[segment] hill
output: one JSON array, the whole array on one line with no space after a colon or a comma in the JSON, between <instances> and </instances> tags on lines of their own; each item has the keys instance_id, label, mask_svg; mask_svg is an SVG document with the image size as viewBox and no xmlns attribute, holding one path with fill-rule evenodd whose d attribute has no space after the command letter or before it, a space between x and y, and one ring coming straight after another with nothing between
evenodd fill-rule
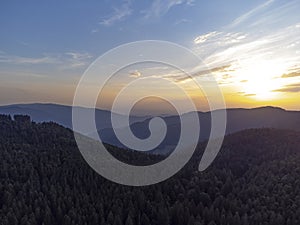
<instances>
[{"instance_id":1,"label":"hill","mask_svg":"<svg viewBox=\"0 0 300 225\"><path fill-rule=\"evenodd\" d=\"M29 115L33 121L38 122L54 122L64 126L68 128L72 128L72 106L61 105L55 104L48 104L37 103L33 104L16 104L12 105L0 106L0 114L8 114L12 116L18 114L22 114ZM110 122L111 112L106 110L95 109L95 113L96 123L98 129L103 129L112 127ZM148 117L131 116L130 123L138 122L146 119ZM117 114L115 114L117 117L124 118L125 121L125 116ZM80 107L80 109L85 110L94 110L92 109Z\"/></svg>"},{"instance_id":2,"label":"hill","mask_svg":"<svg viewBox=\"0 0 300 225\"><path fill-rule=\"evenodd\" d=\"M227 109L227 123L226 134L231 134L240 131L253 128L266 128L287 129L300 131L300 111L288 111L280 108L272 107L260 107L262 108L244 109ZM153 152L160 152L158 153L167 152L174 149L180 137L180 118L177 116L169 116L163 118L165 121L168 128L168 132L164 140ZM183 117L189 117L191 113L198 113L200 124L200 130L199 141L204 141L208 139L210 134L211 112L190 112L190 113L184 114ZM140 138L147 138L150 134L148 127L150 118L145 120L134 123L130 126L133 133ZM126 147L120 143L115 134L112 128L107 128L99 130L99 134L103 141L119 147Z\"/></svg>"},{"instance_id":3,"label":"hill","mask_svg":"<svg viewBox=\"0 0 300 225\"><path fill-rule=\"evenodd\" d=\"M265 128L288 129L299 131L300 129L300 111L290 111L275 107L259 107L261 108L245 109L241 108L227 109L227 127L226 134L229 134L251 128ZM36 122L49 122L51 121L72 129L72 107L68 106L53 104L18 104L16 105L0 106L0 113L13 115L18 114L25 114L31 116L32 120ZM126 148L117 138L111 124L111 111L96 109L95 116L98 133L88 132L84 134L93 138L98 135L100 135L102 141L109 144L123 148ZM153 152L163 154L167 154L174 150L180 136L180 129L181 125L179 116L174 116L162 115L162 117L166 123L168 130L166 137L161 144L151 151ZM130 117L129 125L132 131L138 138L147 138L150 134L148 127L151 116L133 116ZM188 117L193 113L197 113L198 115L201 127L201 132L199 136L199 141L203 141L207 140L210 134L211 112L190 112L181 116ZM122 121L126 121L127 119L124 115L114 114ZM124 130L124 126L120 125L116 129ZM83 110L93 110L86 108L79 108Z\"/></svg>"},{"instance_id":4,"label":"hill","mask_svg":"<svg viewBox=\"0 0 300 225\"><path fill-rule=\"evenodd\" d=\"M221 225L225 224L246 225L268 224L273 225L295 225L300 224L300 183L299 179L300 165L300 133L295 131L271 129L252 129L232 134L226 137L220 153L215 161L206 171L201 173L196 171L205 143L201 143L191 161L175 176L159 184L138 188L119 185L106 180L97 174L85 163L80 154L73 137L72 131L54 123L32 123L29 117L16 116L14 120L7 116L0 116L0 220L2 225L36 225L68 225L72 224L151 225ZM112 146L108 146L109 150L118 157L136 163L143 161L161 160L155 156L118 149Z\"/></svg>"}]
</instances>

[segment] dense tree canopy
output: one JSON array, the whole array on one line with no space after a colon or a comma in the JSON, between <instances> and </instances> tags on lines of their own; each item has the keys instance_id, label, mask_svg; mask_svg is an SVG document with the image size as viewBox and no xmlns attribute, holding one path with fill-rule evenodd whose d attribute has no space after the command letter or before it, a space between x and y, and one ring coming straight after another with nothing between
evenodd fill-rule
<instances>
[{"instance_id":1,"label":"dense tree canopy","mask_svg":"<svg viewBox=\"0 0 300 225\"><path fill-rule=\"evenodd\" d=\"M200 144L193 158L178 174L162 183L146 187L131 187L119 185L106 180L94 172L84 161L77 148L72 131L54 123L32 123L28 117L17 116L13 119L9 116L0 115L0 224L6 225L52 225L56 224L69 225L77 224L118 225L229 225L295 225L300 224L300 132L266 129L243 131L226 137L221 151L212 166L204 172L197 172L197 167L206 143ZM162 157L117 149L112 146L108 146L112 154L124 161L129 161L134 164L143 164L158 161Z\"/></svg>"}]
</instances>

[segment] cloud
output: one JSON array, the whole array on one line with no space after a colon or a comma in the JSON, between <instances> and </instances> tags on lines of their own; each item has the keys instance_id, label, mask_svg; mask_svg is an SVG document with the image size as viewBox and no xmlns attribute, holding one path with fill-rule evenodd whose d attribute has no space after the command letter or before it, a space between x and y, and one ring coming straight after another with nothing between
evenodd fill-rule
<instances>
[{"instance_id":1,"label":"cloud","mask_svg":"<svg viewBox=\"0 0 300 225\"><path fill-rule=\"evenodd\" d=\"M2 54L0 56L0 63L4 63L19 64L53 64L58 63L58 60L56 58L47 56L37 57L36 58L32 57L25 57L12 55Z\"/></svg>"},{"instance_id":2,"label":"cloud","mask_svg":"<svg viewBox=\"0 0 300 225\"><path fill-rule=\"evenodd\" d=\"M83 59L88 59L93 57L88 53L71 52L66 52L65 54L70 56L74 59L78 60Z\"/></svg>"},{"instance_id":3,"label":"cloud","mask_svg":"<svg viewBox=\"0 0 300 225\"><path fill-rule=\"evenodd\" d=\"M91 33L95 33L99 32L99 29L95 28L96 29L92 29L91 32Z\"/></svg>"},{"instance_id":4,"label":"cloud","mask_svg":"<svg viewBox=\"0 0 300 225\"><path fill-rule=\"evenodd\" d=\"M300 77L300 72L291 72L289 73L284 74L280 77L284 78L299 77Z\"/></svg>"},{"instance_id":5,"label":"cloud","mask_svg":"<svg viewBox=\"0 0 300 225\"><path fill-rule=\"evenodd\" d=\"M252 28L263 25L268 29L273 24L281 24L285 19L289 20L290 23L299 22L298 17L294 17L291 15L297 15L299 6L299 2L295 1L287 1L283 4L278 4L271 10L266 11L268 12L263 13L263 16L259 15L256 15L252 17L252 21L248 25ZM249 20L251 19L250 17Z\"/></svg>"},{"instance_id":6,"label":"cloud","mask_svg":"<svg viewBox=\"0 0 300 225\"><path fill-rule=\"evenodd\" d=\"M293 84L287 85L284 87L273 91L276 92L280 92L295 93L300 92L300 83L298 84Z\"/></svg>"},{"instance_id":7,"label":"cloud","mask_svg":"<svg viewBox=\"0 0 300 225\"><path fill-rule=\"evenodd\" d=\"M99 24L106 26L110 26L117 22L121 21L132 14L133 11L131 7L131 1L129 0L125 1L124 1L120 8L114 8L114 10L113 14L109 17L101 21ZM95 32L95 29L94 30Z\"/></svg>"},{"instance_id":8,"label":"cloud","mask_svg":"<svg viewBox=\"0 0 300 225\"><path fill-rule=\"evenodd\" d=\"M174 24L175 26L181 24L193 22L191 20L187 19L179 19L181 20L177 20Z\"/></svg>"},{"instance_id":9,"label":"cloud","mask_svg":"<svg viewBox=\"0 0 300 225\"><path fill-rule=\"evenodd\" d=\"M205 42L210 38L217 36L222 33L220 32L215 31L202 35L199 36L194 39L194 43L196 44L200 44Z\"/></svg>"},{"instance_id":10,"label":"cloud","mask_svg":"<svg viewBox=\"0 0 300 225\"><path fill-rule=\"evenodd\" d=\"M168 13L169 10L173 7L177 5L181 5L183 4L192 6L194 2L194 0L154 0L152 4L149 9L141 11L146 19L151 18L158 18Z\"/></svg>"},{"instance_id":11,"label":"cloud","mask_svg":"<svg viewBox=\"0 0 300 225\"><path fill-rule=\"evenodd\" d=\"M0 77L4 77L8 78L9 81L10 77L17 77L18 81L25 77L26 79L31 81L32 80L38 78L48 78L52 77L48 74L44 72L38 73L33 72L29 71L19 70L16 70L12 71L1 71L0 73Z\"/></svg>"},{"instance_id":12,"label":"cloud","mask_svg":"<svg viewBox=\"0 0 300 225\"><path fill-rule=\"evenodd\" d=\"M204 63L211 67L218 67L221 65L226 65L230 63L235 65L235 70L240 72L244 68L255 68L258 61L262 63L267 62L271 65L273 64L282 69L282 77L283 78L300 76L299 71L292 71L290 69L298 65L300 58L300 54L296 53L300 50L300 29L295 29L295 24L292 25L263 33L263 32L259 35L254 31L256 30L247 32L249 33L235 32L236 33L223 31L222 35L208 35L209 41L205 40L205 35L200 40L201 44L197 44L194 50L199 57L202 58ZM273 77L281 75L276 73L281 71L274 71L274 69L270 68L270 72L275 72ZM292 45L294 47L288 47ZM292 72L284 72L286 71L290 71Z\"/></svg>"},{"instance_id":13,"label":"cloud","mask_svg":"<svg viewBox=\"0 0 300 225\"><path fill-rule=\"evenodd\" d=\"M256 94L244 94L243 96L249 97L254 96L256 96Z\"/></svg>"},{"instance_id":14,"label":"cloud","mask_svg":"<svg viewBox=\"0 0 300 225\"><path fill-rule=\"evenodd\" d=\"M266 2L238 18L228 25L209 33L202 34L193 39L194 48L193 50L202 61L201 65L205 64L210 68L218 68L224 65L231 65L226 72L215 72L214 77L220 85L224 84L234 86L238 92L245 87L248 87L246 81L250 83L255 83L261 75L266 80L272 82L270 90L274 90L278 92L287 92L292 93L299 92L299 85L291 86L294 83L299 82L300 72L299 64L300 58L300 30L299 17L289 15L296 15L300 5L299 1L286 2L270 5L275 1L266 1ZM178 82L187 80L187 78L176 76ZM282 84L285 84L288 79L291 85L282 87ZM253 94L250 89L244 94ZM204 72L200 70L200 75ZM223 75L228 73L228 77Z\"/></svg>"},{"instance_id":15,"label":"cloud","mask_svg":"<svg viewBox=\"0 0 300 225\"><path fill-rule=\"evenodd\" d=\"M64 54L71 57L66 59L67 63L68 61L68 66L72 68L76 68L83 67L90 63L92 57L93 57L92 55L88 53L72 52L68 52Z\"/></svg>"},{"instance_id":16,"label":"cloud","mask_svg":"<svg viewBox=\"0 0 300 225\"><path fill-rule=\"evenodd\" d=\"M141 72L138 71L138 70L134 70L136 71L133 71L129 73L129 77L137 78L141 76L142 75Z\"/></svg>"},{"instance_id":17,"label":"cloud","mask_svg":"<svg viewBox=\"0 0 300 225\"><path fill-rule=\"evenodd\" d=\"M162 76L165 78L174 80L176 82L184 82L200 76L210 75L212 73L225 73L229 71L231 65L223 65L225 66L221 66L209 69L203 70L198 71L193 73L189 76L186 74L185 73L169 74ZM226 79L226 77L223 78Z\"/></svg>"},{"instance_id":18,"label":"cloud","mask_svg":"<svg viewBox=\"0 0 300 225\"><path fill-rule=\"evenodd\" d=\"M5 63L19 65L44 65L51 64L55 65L60 66L65 69L69 68L78 68L86 66L90 62L92 57L93 56L88 53L72 52L65 52L67 53L59 54L45 54L41 57L26 57L14 55L2 54L0 52L0 63Z\"/></svg>"},{"instance_id":19,"label":"cloud","mask_svg":"<svg viewBox=\"0 0 300 225\"><path fill-rule=\"evenodd\" d=\"M248 19L264 9L265 8L272 4L275 0L269 0L264 3L256 7L239 17L234 20L228 27L231 28L235 27L248 20Z\"/></svg>"},{"instance_id":20,"label":"cloud","mask_svg":"<svg viewBox=\"0 0 300 225\"><path fill-rule=\"evenodd\" d=\"M218 31L214 31L197 37L192 41L195 45L194 51L201 59L205 60L205 63L208 64L214 63L219 65L220 64L227 64L228 60L233 61L231 57L224 56L224 54L234 53L235 48L239 48L242 44L250 43L250 35L243 32L234 32ZM251 48L251 46L248 47Z\"/></svg>"}]
</instances>

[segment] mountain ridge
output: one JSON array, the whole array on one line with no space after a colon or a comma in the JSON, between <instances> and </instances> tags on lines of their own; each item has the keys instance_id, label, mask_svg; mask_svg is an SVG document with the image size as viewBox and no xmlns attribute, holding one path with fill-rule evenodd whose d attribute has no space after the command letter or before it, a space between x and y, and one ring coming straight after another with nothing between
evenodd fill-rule
<instances>
[{"instance_id":1,"label":"mountain ridge","mask_svg":"<svg viewBox=\"0 0 300 225\"><path fill-rule=\"evenodd\" d=\"M300 111L291 111L273 106L262 106L264 107L252 108L232 108L226 109L227 113L227 123L226 134L230 134L236 132L247 129L256 128L276 128L283 129L300 130ZM12 115L19 114L24 114L28 115L36 122L47 122L52 121L72 129L72 106L60 105L52 103L34 103L32 104L17 104L2 106L0 106L0 114L8 114ZM93 138L100 136L102 141L109 144L123 148L126 148L116 137L114 130L111 123L111 111L96 109L96 124L98 133L90 132L83 134ZM180 136L180 131L181 127L180 122L180 117L176 114L171 116L161 116L167 125L168 131L164 140L154 151L162 152L166 151L168 152L176 146ZM148 138L150 134L149 127L149 122L152 117L141 117L131 116L129 122L131 130L136 137L143 139ZM183 117L191 115L191 113L197 113L200 121L200 130L199 141L203 141L208 139L210 135L211 112L197 112L190 112L182 115ZM127 116L117 115L121 119L126 122ZM115 128L120 130L124 129L123 125ZM84 110L93 110L87 108L81 107Z\"/></svg>"}]
</instances>

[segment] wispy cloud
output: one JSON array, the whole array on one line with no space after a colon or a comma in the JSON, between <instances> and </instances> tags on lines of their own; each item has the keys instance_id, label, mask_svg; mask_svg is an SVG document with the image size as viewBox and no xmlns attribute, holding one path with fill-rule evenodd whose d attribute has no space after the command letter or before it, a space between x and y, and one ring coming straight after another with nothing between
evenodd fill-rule
<instances>
[{"instance_id":1,"label":"wispy cloud","mask_svg":"<svg viewBox=\"0 0 300 225\"><path fill-rule=\"evenodd\" d=\"M188 75L184 73L173 73L167 74L162 76L163 78L170 79L173 81L178 82L178 83L187 81L200 76L208 75L216 73L228 73L226 72L230 71L230 66L232 65L228 64L230 65L226 65L213 68L209 69L201 70L194 73L190 74L190 76L186 76Z\"/></svg>"},{"instance_id":2,"label":"wispy cloud","mask_svg":"<svg viewBox=\"0 0 300 225\"><path fill-rule=\"evenodd\" d=\"M177 5L183 5L181 4L189 5L193 5L194 1L192 0L154 0L149 9L141 11L143 13L145 18L157 18L162 16L168 13L169 10L173 7Z\"/></svg>"},{"instance_id":3,"label":"wispy cloud","mask_svg":"<svg viewBox=\"0 0 300 225\"><path fill-rule=\"evenodd\" d=\"M91 62L92 56L91 54L87 53L76 52L74 51L75 52L70 52L55 54L45 54L40 57L27 57L23 56L11 55L4 53L0 53L0 63L12 64L19 65L43 65L52 64L52 65L66 69L80 68L85 66L89 64Z\"/></svg>"},{"instance_id":4,"label":"wispy cloud","mask_svg":"<svg viewBox=\"0 0 300 225\"><path fill-rule=\"evenodd\" d=\"M284 74L283 73L282 78L298 77L300 77L300 72L290 72L292 73Z\"/></svg>"},{"instance_id":5,"label":"wispy cloud","mask_svg":"<svg viewBox=\"0 0 300 225\"><path fill-rule=\"evenodd\" d=\"M242 17L235 20L235 29L228 29L228 26L218 31L211 32L206 34L200 35L193 40L195 46L194 50L197 54L210 69L224 65L231 64L235 71L230 72L231 75L240 76L245 72L245 69L252 70L253 74L255 72L253 68L256 68L256 74L260 70L269 73L268 76L287 78L298 77L300 71L292 71L291 69L298 65L300 60L300 34L299 17L298 21L295 19L291 21L288 17L279 10L278 7L288 13L294 12L294 10L300 4L295 1L281 5L276 8L268 9L265 13L261 12L260 16L254 19L250 17L259 10L267 8L273 1L268 1L254 10L252 10ZM264 18L265 14L269 15L268 20L261 23L256 28L252 27L252 22ZM267 68L261 68L257 67L258 61L270 67L267 72ZM248 26L239 26L242 21L247 21ZM276 18L281 18L281 23L277 25ZM241 76L240 80L245 79ZM273 68L279 68L277 71ZM233 81L239 79L237 77Z\"/></svg>"},{"instance_id":6,"label":"wispy cloud","mask_svg":"<svg viewBox=\"0 0 300 225\"><path fill-rule=\"evenodd\" d=\"M0 56L0 63L4 63L19 64L54 64L59 62L57 59L57 58L47 56L37 57L36 58L32 57L25 57L12 55L2 54Z\"/></svg>"},{"instance_id":7,"label":"wispy cloud","mask_svg":"<svg viewBox=\"0 0 300 225\"><path fill-rule=\"evenodd\" d=\"M136 71L133 71L129 73L129 77L136 78L140 77L142 75L141 72L138 71L138 70L134 70Z\"/></svg>"},{"instance_id":8,"label":"wispy cloud","mask_svg":"<svg viewBox=\"0 0 300 225\"><path fill-rule=\"evenodd\" d=\"M294 26L289 26L269 33L261 36L257 37L251 34L247 34L247 38L243 35L235 39L231 39L225 40L224 35L214 42L213 45L215 45L214 52L206 57L205 58L206 63L220 63L224 64L224 61L233 60L242 61L240 60L245 60L249 61L252 57L253 60L264 59L268 59L273 57L273 61L277 60L290 66L295 66L293 65L299 62L300 56L297 56L295 49L300 47L299 37L300 33L300 29L294 29ZM206 46L202 46L202 50L211 47L212 50L214 48L208 45ZM291 49L288 47L293 45L295 46Z\"/></svg>"},{"instance_id":9,"label":"wispy cloud","mask_svg":"<svg viewBox=\"0 0 300 225\"><path fill-rule=\"evenodd\" d=\"M22 78L26 78L26 79L31 81L32 79L41 78L49 78L50 76L50 75L44 72L38 73L30 71L19 70L16 70L12 71L1 71L0 73L0 77L17 77L18 81L19 80Z\"/></svg>"},{"instance_id":10,"label":"wispy cloud","mask_svg":"<svg viewBox=\"0 0 300 225\"><path fill-rule=\"evenodd\" d=\"M64 54L71 57L66 59L70 67L74 68L78 68L83 67L90 63L90 62L93 57L92 55L88 53L72 52L68 52Z\"/></svg>"},{"instance_id":11,"label":"wispy cloud","mask_svg":"<svg viewBox=\"0 0 300 225\"><path fill-rule=\"evenodd\" d=\"M212 32L202 34L193 39L194 51L202 60L201 65L193 71L199 71L192 74L195 77L205 77L205 72L202 65L205 64L213 72L213 76L221 86L224 85L227 90L234 88L237 95L249 97L254 96L261 96L267 97L276 95L276 92L295 93L300 92L300 87L299 83L300 71L299 63L300 59L300 17L292 16L288 15L296 15L300 5L299 1L293 1L278 3L275 4L274 0L269 0L237 18L230 24ZM178 82L189 82L188 78L177 75L172 77ZM221 69L225 65L231 65L227 68Z\"/></svg>"},{"instance_id":12,"label":"wispy cloud","mask_svg":"<svg viewBox=\"0 0 300 225\"><path fill-rule=\"evenodd\" d=\"M205 42L210 39L219 35L223 33L222 32L212 31L214 32L210 32L199 36L194 39L194 43L196 44L200 44Z\"/></svg>"},{"instance_id":13,"label":"wispy cloud","mask_svg":"<svg viewBox=\"0 0 300 225\"><path fill-rule=\"evenodd\" d=\"M114 8L113 10L114 10L113 14L107 18L102 20L99 24L106 26L110 26L117 22L121 21L132 14L133 11L131 7L131 1L129 0L125 0L122 5L118 8ZM95 29L93 30L97 32Z\"/></svg>"},{"instance_id":14,"label":"wispy cloud","mask_svg":"<svg viewBox=\"0 0 300 225\"><path fill-rule=\"evenodd\" d=\"M99 32L99 29L97 28L95 28L91 30L92 35L93 34Z\"/></svg>"},{"instance_id":15,"label":"wispy cloud","mask_svg":"<svg viewBox=\"0 0 300 225\"><path fill-rule=\"evenodd\" d=\"M187 19L179 19L181 20L177 20L174 24L175 25L183 24L193 22L191 20Z\"/></svg>"},{"instance_id":16,"label":"wispy cloud","mask_svg":"<svg viewBox=\"0 0 300 225\"><path fill-rule=\"evenodd\" d=\"M264 9L273 3L276 0L269 0L264 3L256 7L249 11L237 18L230 24L229 23L228 27L231 28L235 27L248 20L248 19Z\"/></svg>"},{"instance_id":17,"label":"wispy cloud","mask_svg":"<svg viewBox=\"0 0 300 225\"><path fill-rule=\"evenodd\" d=\"M256 96L256 94L245 94L242 96L253 97L251 96Z\"/></svg>"},{"instance_id":18,"label":"wispy cloud","mask_svg":"<svg viewBox=\"0 0 300 225\"><path fill-rule=\"evenodd\" d=\"M218 55L219 54L234 52L234 48L244 43L246 44L247 42L247 38L248 34L241 32L234 32L218 31L214 31L209 33L208 33L201 35L200 35L193 40L193 41L196 46L193 50L203 59L209 60L208 59L209 57L213 57ZM222 57L218 57L218 61L222 59ZM225 60L228 61L228 58L224 58ZM217 63L216 61L213 62ZM208 63L207 60L206 63Z\"/></svg>"},{"instance_id":19,"label":"wispy cloud","mask_svg":"<svg viewBox=\"0 0 300 225\"><path fill-rule=\"evenodd\" d=\"M287 85L284 87L280 89L274 90L274 92L282 92L291 93L295 93L300 92L300 83L296 83L298 84L293 84Z\"/></svg>"}]
</instances>

